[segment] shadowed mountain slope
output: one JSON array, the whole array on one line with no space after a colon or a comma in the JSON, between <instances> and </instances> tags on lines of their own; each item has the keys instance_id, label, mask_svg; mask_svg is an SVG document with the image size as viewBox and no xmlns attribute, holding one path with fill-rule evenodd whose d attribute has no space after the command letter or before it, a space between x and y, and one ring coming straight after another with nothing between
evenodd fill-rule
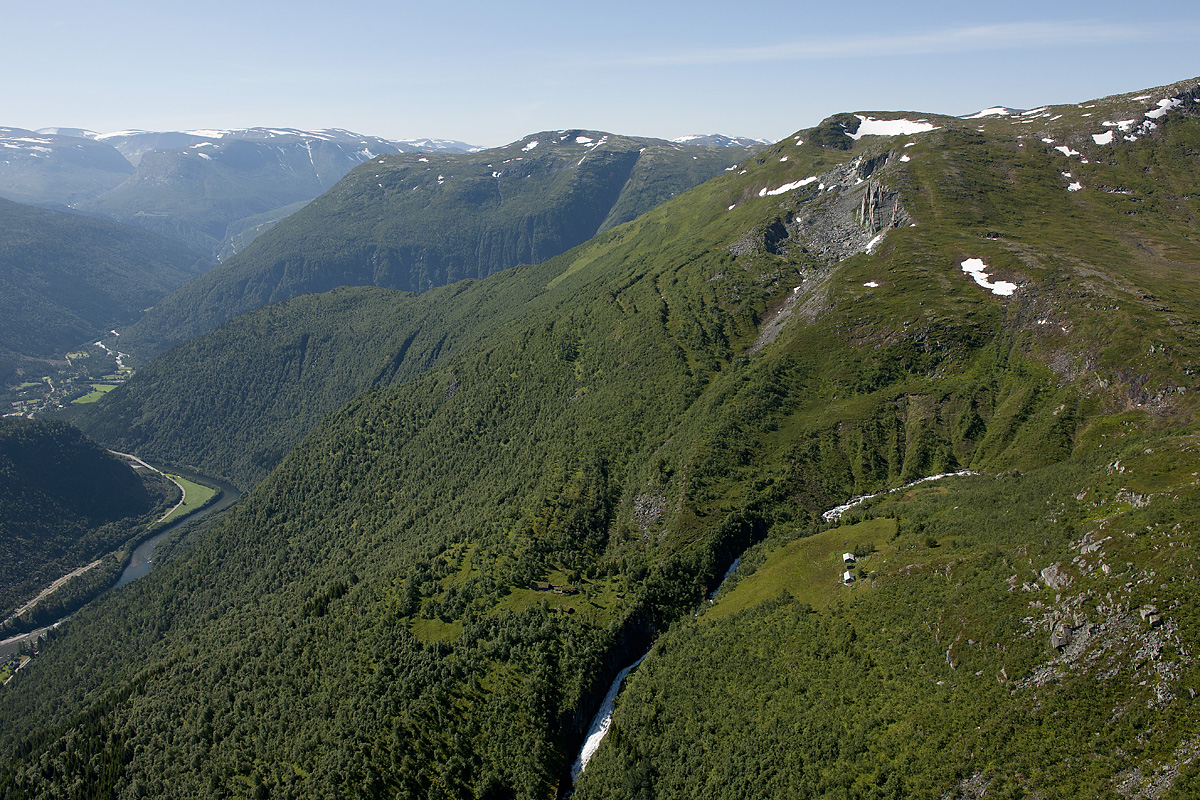
<instances>
[{"instance_id":1,"label":"shadowed mountain slope","mask_svg":"<svg viewBox=\"0 0 1200 800\"><path fill-rule=\"evenodd\" d=\"M136 228L82 216L36 208L0 199L0 351L13 357L55 357L87 340L109 335L110 328L126 324L171 291L211 266L207 258L179 243Z\"/></svg>"},{"instance_id":2,"label":"shadowed mountain slope","mask_svg":"<svg viewBox=\"0 0 1200 800\"><path fill-rule=\"evenodd\" d=\"M31 597L59 577L124 543L145 515L163 505L165 487L150 476L144 476L63 422L9 418L0 419L0 548L0 619L6 619L20 601Z\"/></svg>"}]
</instances>

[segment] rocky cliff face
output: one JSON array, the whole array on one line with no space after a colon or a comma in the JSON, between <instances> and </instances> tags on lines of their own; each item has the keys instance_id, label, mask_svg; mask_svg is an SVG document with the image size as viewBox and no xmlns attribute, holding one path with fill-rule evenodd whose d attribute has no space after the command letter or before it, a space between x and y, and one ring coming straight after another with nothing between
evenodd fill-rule
<instances>
[{"instance_id":1,"label":"rocky cliff face","mask_svg":"<svg viewBox=\"0 0 1200 800\"><path fill-rule=\"evenodd\" d=\"M901 162L903 156L891 149L877 156L861 157L835 167L784 193L779 203L780 215L763 228L750 232L729 248L734 255L744 255L759 247L773 255L810 254L828 266L873 248L888 230L913 224L902 204L899 192L889 188L887 167Z\"/></svg>"}]
</instances>

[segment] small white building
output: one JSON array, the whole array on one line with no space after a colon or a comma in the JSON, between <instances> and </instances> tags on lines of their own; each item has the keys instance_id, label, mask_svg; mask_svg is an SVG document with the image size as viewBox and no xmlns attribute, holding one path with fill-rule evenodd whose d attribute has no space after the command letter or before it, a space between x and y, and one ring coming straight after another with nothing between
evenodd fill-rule
<instances>
[{"instance_id":1,"label":"small white building","mask_svg":"<svg viewBox=\"0 0 1200 800\"><path fill-rule=\"evenodd\" d=\"M848 585L855 581L855 578L851 571L848 570L843 573L843 584Z\"/></svg>"},{"instance_id":2,"label":"small white building","mask_svg":"<svg viewBox=\"0 0 1200 800\"><path fill-rule=\"evenodd\" d=\"M855 564L855 558L854 554L850 552L843 553L843 563L846 565L851 565Z\"/></svg>"}]
</instances>

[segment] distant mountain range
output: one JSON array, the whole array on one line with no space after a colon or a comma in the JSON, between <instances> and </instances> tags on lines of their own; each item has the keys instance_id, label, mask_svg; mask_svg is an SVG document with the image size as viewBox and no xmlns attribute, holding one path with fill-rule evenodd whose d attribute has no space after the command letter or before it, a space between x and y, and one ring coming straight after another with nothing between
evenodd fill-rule
<instances>
[{"instance_id":1,"label":"distant mountain range","mask_svg":"<svg viewBox=\"0 0 1200 800\"><path fill-rule=\"evenodd\" d=\"M262 231L331 186L356 165L378 154L408 152L467 152L473 148L465 143L431 139L393 141L337 129L313 132L281 128L175 131L125 131L102 134L75 128L47 128L36 131L0 127L0 197L35 205L62 206L134 225L173 237L223 258L241 248Z\"/></svg>"},{"instance_id":2,"label":"distant mountain range","mask_svg":"<svg viewBox=\"0 0 1200 800\"><path fill-rule=\"evenodd\" d=\"M428 138L393 140L337 129L317 131L262 127L227 130L151 131L135 130L101 133L79 128L52 127L33 130L0 127L0 197L39 206L65 207L135 225L176 238L223 259L245 248L256 236L327 189L357 165L379 155L406 153L467 153L482 149L460 141ZM688 144L740 146L765 142L719 136L684 137Z\"/></svg>"}]
</instances>

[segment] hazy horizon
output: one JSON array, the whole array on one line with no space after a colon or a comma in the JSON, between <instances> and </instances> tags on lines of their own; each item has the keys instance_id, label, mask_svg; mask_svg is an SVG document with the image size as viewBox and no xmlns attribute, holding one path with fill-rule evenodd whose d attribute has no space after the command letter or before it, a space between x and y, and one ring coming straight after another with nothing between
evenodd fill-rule
<instances>
[{"instance_id":1,"label":"hazy horizon","mask_svg":"<svg viewBox=\"0 0 1200 800\"><path fill-rule=\"evenodd\" d=\"M434 15L415 5L353 0L334 13L314 2L246 6L221 0L199 10L134 1L101 6L69 0L51 19L30 4L9 9L5 50L19 75L2 89L3 125L31 129L70 127L96 131L266 127L339 128L392 139L443 138L488 147L505 144L534 131L585 128L664 138L710 133L778 140L835 112L863 110L903 110L960 115L997 105L1024 107L1080 101L1191 78L1199 72L1189 46L1200 29L1200 10L1177 1L1146 7L1100 2L1046 6L1022 0L996 9L929 2L903 8L874 1L857 5L850 19L839 8L802 9L774 0L737 13L724 3L607 4L602 11L536 1L512 8L467 1L452 15Z\"/></svg>"}]
</instances>

